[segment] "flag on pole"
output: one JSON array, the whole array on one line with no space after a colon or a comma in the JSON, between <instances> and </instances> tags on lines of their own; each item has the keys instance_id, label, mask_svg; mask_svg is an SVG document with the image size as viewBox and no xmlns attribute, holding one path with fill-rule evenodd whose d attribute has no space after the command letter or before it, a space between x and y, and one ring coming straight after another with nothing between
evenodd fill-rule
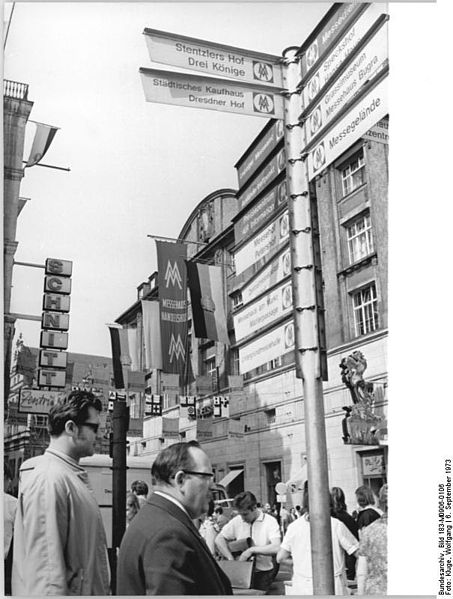
<instances>
[{"instance_id":1,"label":"flag on pole","mask_svg":"<svg viewBox=\"0 0 453 599\"><path fill-rule=\"evenodd\" d=\"M163 370L167 373L179 374L185 372L187 355L188 323L187 278L185 264L187 256L187 246L182 243L168 243L156 241L158 268L158 275L161 337Z\"/></svg>"},{"instance_id":2,"label":"flag on pole","mask_svg":"<svg viewBox=\"0 0 453 599\"><path fill-rule=\"evenodd\" d=\"M49 148L58 129L59 128L36 122L36 130L30 153L28 160L24 168L33 166L39 163L46 153Z\"/></svg>"},{"instance_id":3,"label":"flag on pole","mask_svg":"<svg viewBox=\"0 0 453 599\"><path fill-rule=\"evenodd\" d=\"M113 368L115 387L117 389L126 389L126 370L138 370L137 330L133 328L123 328L119 325L108 325L111 338Z\"/></svg>"},{"instance_id":4,"label":"flag on pole","mask_svg":"<svg viewBox=\"0 0 453 599\"><path fill-rule=\"evenodd\" d=\"M144 348L145 350L145 369L150 370L157 369L162 370L162 357L161 342L159 301L141 300L143 320Z\"/></svg>"},{"instance_id":5,"label":"flag on pole","mask_svg":"<svg viewBox=\"0 0 453 599\"><path fill-rule=\"evenodd\" d=\"M209 339L229 344L223 295L222 270L220 266L216 266L191 262L186 261L187 266L188 286L190 290L194 331L195 337Z\"/></svg>"}]
</instances>

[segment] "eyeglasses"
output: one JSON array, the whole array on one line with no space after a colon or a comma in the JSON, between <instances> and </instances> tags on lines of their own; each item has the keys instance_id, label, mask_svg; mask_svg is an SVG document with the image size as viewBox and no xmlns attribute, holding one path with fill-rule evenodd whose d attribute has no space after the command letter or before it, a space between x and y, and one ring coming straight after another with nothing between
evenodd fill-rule
<instances>
[{"instance_id":1,"label":"eyeglasses","mask_svg":"<svg viewBox=\"0 0 453 599\"><path fill-rule=\"evenodd\" d=\"M189 470L184 470L183 468L182 472L183 472L186 474L196 475L208 478L212 478L214 477L214 473L202 472L193 471Z\"/></svg>"},{"instance_id":2,"label":"eyeglasses","mask_svg":"<svg viewBox=\"0 0 453 599\"><path fill-rule=\"evenodd\" d=\"M99 423L84 422L79 425L80 426L86 426L90 428L96 434L98 431L100 425L99 424Z\"/></svg>"}]
</instances>

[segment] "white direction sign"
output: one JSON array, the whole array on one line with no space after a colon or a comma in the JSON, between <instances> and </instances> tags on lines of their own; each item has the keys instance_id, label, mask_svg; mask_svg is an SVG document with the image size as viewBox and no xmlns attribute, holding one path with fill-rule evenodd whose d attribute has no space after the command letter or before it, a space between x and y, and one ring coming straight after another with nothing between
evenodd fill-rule
<instances>
[{"instance_id":1,"label":"white direction sign","mask_svg":"<svg viewBox=\"0 0 453 599\"><path fill-rule=\"evenodd\" d=\"M154 62L202 72L206 74L224 78L224 77L255 84L282 87L282 65L280 57L225 45L157 30L146 28L144 34L151 60Z\"/></svg>"},{"instance_id":2,"label":"white direction sign","mask_svg":"<svg viewBox=\"0 0 453 599\"><path fill-rule=\"evenodd\" d=\"M328 132L323 139L313 150L309 151L307 159L308 161L309 181L323 170L360 138L389 112L387 86L388 77L387 76L374 87L340 120Z\"/></svg>"},{"instance_id":3,"label":"white direction sign","mask_svg":"<svg viewBox=\"0 0 453 599\"><path fill-rule=\"evenodd\" d=\"M252 86L239 82L234 82L218 79L145 68L139 68L145 95L146 101L160 103L228 112L262 117L283 119L283 97L280 92L266 87Z\"/></svg>"},{"instance_id":4,"label":"white direction sign","mask_svg":"<svg viewBox=\"0 0 453 599\"><path fill-rule=\"evenodd\" d=\"M309 80L304 86L303 95L304 107L307 107L310 102L318 95L326 84L335 74L341 66L344 61L358 44L365 36L381 14L387 14L386 4L378 3L371 3L367 9L345 34L327 56L320 66Z\"/></svg>"},{"instance_id":5,"label":"white direction sign","mask_svg":"<svg viewBox=\"0 0 453 599\"><path fill-rule=\"evenodd\" d=\"M294 350L295 344L294 322L290 321L267 333L258 337L250 343L239 348L240 373L243 374L277 358L282 356L292 350Z\"/></svg>"},{"instance_id":6,"label":"white direction sign","mask_svg":"<svg viewBox=\"0 0 453 599\"><path fill-rule=\"evenodd\" d=\"M239 342L249 336L254 334L261 329L270 325L292 310L293 305L292 294L292 286L291 281L286 281L280 285L241 310L233 316L234 325L236 336L236 341Z\"/></svg>"},{"instance_id":7,"label":"white direction sign","mask_svg":"<svg viewBox=\"0 0 453 599\"><path fill-rule=\"evenodd\" d=\"M356 95L365 82L371 79L383 65L388 58L388 26L386 22L362 49L339 77L327 91L315 108L311 110L304 123L307 144L334 118L352 97Z\"/></svg>"}]
</instances>

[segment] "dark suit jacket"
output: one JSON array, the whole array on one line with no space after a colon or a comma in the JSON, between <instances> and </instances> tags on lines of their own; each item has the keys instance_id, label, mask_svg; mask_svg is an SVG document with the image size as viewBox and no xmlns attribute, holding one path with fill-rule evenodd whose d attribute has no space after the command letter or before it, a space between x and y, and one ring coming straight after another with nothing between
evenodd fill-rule
<instances>
[{"instance_id":1,"label":"dark suit jacket","mask_svg":"<svg viewBox=\"0 0 453 599\"><path fill-rule=\"evenodd\" d=\"M128 527L122 541L119 552L117 579L117 595L232 595L230 582L218 565L190 519L180 508L162 496L153 494L145 505L141 508Z\"/></svg>"}]
</instances>

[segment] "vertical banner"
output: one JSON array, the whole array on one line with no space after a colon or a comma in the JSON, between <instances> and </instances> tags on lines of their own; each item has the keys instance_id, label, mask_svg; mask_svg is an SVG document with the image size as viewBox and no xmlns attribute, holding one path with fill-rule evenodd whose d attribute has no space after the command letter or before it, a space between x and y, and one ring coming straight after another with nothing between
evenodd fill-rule
<instances>
[{"instance_id":1,"label":"vertical banner","mask_svg":"<svg viewBox=\"0 0 453 599\"><path fill-rule=\"evenodd\" d=\"M160 321L160 314L158 301L141 300L143 320L143 327L145 358L145 370L152 370L157 369L162 370L162 355L161 344Z\"/></svg>"},{"instance_id":2,"label":"vertical banner","mask_svg":"<svg viewBox=\"0 0 453 599\"><path fill-rule=\"evenodd\" d=\"M193 318L193 325L195 337L213 340L221 342L225 344L229 344L223 294L222 267L192 262L187 262L187 268L188 284L190 292Z\"/></svg>"},{"instance_id":3,"label":"vertical banner","mask_svg":"<svg viewBox=\"0 0 453 599\"><path fill-rule=\"evenodd\" d=\"M185 260L187 256L187 247L183 244L156 241L158 264L158 275L162 356L162 367L165 372L177 374L185 373L188 329L188 323L187 280Z\"/></svg>"}]
</instances>

